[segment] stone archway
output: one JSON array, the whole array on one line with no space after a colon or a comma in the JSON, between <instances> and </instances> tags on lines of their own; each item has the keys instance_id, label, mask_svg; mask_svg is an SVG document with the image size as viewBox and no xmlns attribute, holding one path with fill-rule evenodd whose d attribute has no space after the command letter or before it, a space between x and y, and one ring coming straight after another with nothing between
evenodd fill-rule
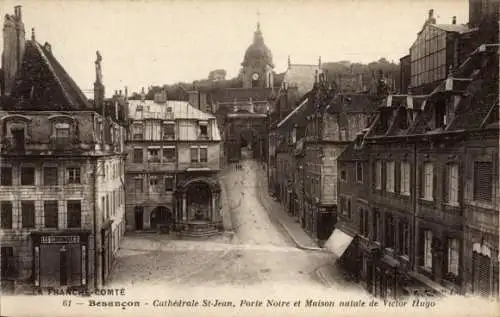
<instances>
[{"instance_id":1,"label":"stone archway","mask_svg":"<svg viewBox=\"0 0 500 317\"><path fill-rule=\"evenodd\" d=\"M221 225L220 204L220 185L216 179L207 177L196 177L198 178L188 179L178 184L176 191L176 227L185 234L194 233L201 234L217 232L217 228Z\"/></svg>"},{"instance_id":2,"label":"stone archway","mask_svg":"<svg viewBox=\"0 0 500 317\"><path fill-rule=\"evenodd\" d=\"M205 183L207 182L200 181L189 184L186 190L187 206L187 215L188 221L211 221L211 207L212 193L209 184Z\"/></svg>"},{"instance_id":3,"label":"stone archway","mask_svg":"<svg viewBox=\"0 0 500 317\"><path fill-rule=\"evenodd\" d=\"M158 206L151 212L150 217L150 228L152 229L156 229L161 227L162 226L170 225L172 221L172 213L167 207L163 206Z\"/></svg>"}]
</instances>

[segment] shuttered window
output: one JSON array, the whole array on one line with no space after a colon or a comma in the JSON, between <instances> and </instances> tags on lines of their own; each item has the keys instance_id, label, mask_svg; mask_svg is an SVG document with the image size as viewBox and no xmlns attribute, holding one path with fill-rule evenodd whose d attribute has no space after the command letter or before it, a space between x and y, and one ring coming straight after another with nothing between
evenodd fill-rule
<instances>
[{"instance_id":1,"label":"shuttered window","mask_svg":"<svg viewBox=\"0 0 500 317\"><path fill-rule=\"evenodd\" d=\"M357 182L362 183L363 181L363 166L362 162L356 162L356 176Z\"/></svg>"},{"instance_id":2,"label":"shuttered window","mask_svg":"<svg viewBox=\"0 0 500 317\"><path fill-rule=\"evenodd\" d=\"M43 170L43 184L46 185L57 185L58 183L58 168L56 167L44 167Z\"/></svg>"},{"instance_id":3,"label":"shuttered window","mask_svg":"<svg viewBox=\"0 0 500 317\"><path fill-rule=\"evenodd\" d=\"M67 201L67 227L70 228L79 228L81 227L82 213L81 206L81 202L77 200L71 200Z\"/></svg>"},{"instance_id":4,"label":"shuttered window","mask_svg":"<svg viewBox=\"0 0 500 317\"><path fill-rule=\"evenodd\" d=\"M0 206L1 210L1 229L12 229L12 216L13 218L12 211L12 202L8 201L2 201Z\"/></svg>"},{"instance_id":5,"label":"shuttered window","mask_svg":"<svg viewBox=\"0 0 500 317\"><path fill-rule=\"evenodd\" d=\"M133 162L136 163L142 163L143 161L143 149L137 149L137 148L133 150Z\"/></svg>"},{"instance_id":6,"label":"shuttered window","mask_svg":"<svg viewBox=\"0 0 500 317\"><path fill-rule=\"evenodd\" d=\"M485 255L481 254L477 252L473 252L473 293L483 296L487 296L491 294L490 286L491 284L491 258Z\"/></svg>"},{"instance_id":7,"label":"shuttered window","mask_svg":"<svg viewBox=\"0 0 500 317\"><path fill-rule=\"evenodd\" d=\"M395 165L394 161L388 161L386 164L386 191L389 192L395 192Z\"/></svg>"},{"instance_id":8,"label":"shuttered window","mask_svg":"<svg viewBox=\"0 0 500 317\"><path fill-rule=\"evenodd\" d=\"M58 226L58 202L56 201L44 201L44 218L45 228L57 228Z\"/></svg>"},{"instance_id":9,"label":"shuttered window","mask_svg":"<svg viewBox=\"0 0 500 317\"><path fill-rule=\"evenodd\" d=\"M423 199L431 201L433 200L433 183L434 171L433 164L431 163L424 163L423 168L422 196Z\"/></svg>"},{"instance_id":10,"label":"shuttered window","mask_svg":"<svg viewBox=\"0 0 500 317\"><path fill-rule=\"evenodd\" d=\"M458 204L458 165L454 163L452 164L448 164L446 168L446 176L445 195L446 201L450 204L454 205Z\"/></svg>"},{"instance_id":11,"label":"shuttered window","mask_svg":"<svg viewBox=\"0 0 500 317\"><path fill-rule=\"evenodd\" d=\"M13 181L12 172L12 168L10 167L1 167L0 176L0 185L3 186L12 186Z\"/></svg>"},{"instance_id":12,"label":"shuttered window","mask_svg":"<svg viewBox=\"0 0 500 317\"><path fill-rule=\"evenodd\" d=\"M474 200L478 201L491 202L492 198L492 182L493 184L492 178L493 166L492 162L474 162Z\"/></svg>"},{"instance_id":13,"label":"shuttered window","mask_svg":"<svg viewBox=\"0 0 500 317\"><path fill-rule=\"evenodd\" d=\"M373 214L373 240L375 241L379 241L380 227L380 212L376 209L374 209Z\"/></svg>"},{"instance_id":14,"label":"shuttered window","mask_svg":"<svg viewBox=\"0 0 500 317\"><path fill-rule=\"evenodd\" d=\"M134 181L134 188L135 192L143 192L143 179L141 178L135 178Z\"/></svg>"},{"instance_id":15,"label":"shuttered window","mask_svg":"<svg viewBox=\"0 0 500 317\"><path fill-rule=\"evenodd\" d=\"M458 276L459 272L459 256L460 244L458 240L456 239L449 239L448 242L448 273L455 275L453 276Z\"/></svg>"},{"instance_id":16,"label":"shuttered window","mask_svg":"<svg viewBox=\"0 0 500 317\"><path fill-rule=\"evenodd\" d=\"M22 222L22 227L25 228L34 228L35 224L35 205L33 201L23 201L21 202Z\"/></svg>"},{"instance_id":17,"label":"shuttered window","mask_svg":"<svg viewBox=\"0 0 500 317\"><path fill-rule=\"evenodd\" d=\"M410 193L410 166L409 162L401 162L401 175L400 180L401 184L400 189L400 193L403 195L409 195Z\"/></svg>"},{"instance_id":18,"label":"shuttered window","mask_svg":"<svg viewBox=\"0 0 500 317\"><path fill-rule=\"evenodd\" d=\"M381 190L382 188L382 162L379 160L378 159L375 163L375 187L377 190Z\"/></svg>"},{"instance_id":19,"label":"shuttered window","mask_svg":"<svg viewBox=\"0 0 500 317\"><path fill-rule=\"evenodd\" d=\"M408 256L409 254L409 227L407 222L403 220L401 220L399 224L399 251L401 255L405 255Z\"/></svg>"}]
</instances>

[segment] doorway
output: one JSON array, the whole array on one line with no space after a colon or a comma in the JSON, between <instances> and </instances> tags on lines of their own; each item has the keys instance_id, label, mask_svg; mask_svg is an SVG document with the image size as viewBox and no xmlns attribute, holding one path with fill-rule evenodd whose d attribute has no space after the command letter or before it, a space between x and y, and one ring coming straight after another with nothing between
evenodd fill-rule
<instances>
[{"instance_id":1,"label":"doorway","mask_svg":"<svg viewBox=\"0 0 500 317\"><path fill-rule=\"evenodd\" d=\"M140 206L136 206L135 209L135 229L138 230L143 230L143 221L144 207Z\"/></svg>"},{"instance_id":2,"label":"doorway","mask_svg":"<svg viewBox=\"0 0 500 317\"><path fill-rule=\"evenodd\" d=\"M159 228L164 225L168 225L171 221L172 217L171 212L166 207L162 206L157 206L151 213L150 217L150 221L151 229L155 229Z\"/></svg>"}]
</instances>

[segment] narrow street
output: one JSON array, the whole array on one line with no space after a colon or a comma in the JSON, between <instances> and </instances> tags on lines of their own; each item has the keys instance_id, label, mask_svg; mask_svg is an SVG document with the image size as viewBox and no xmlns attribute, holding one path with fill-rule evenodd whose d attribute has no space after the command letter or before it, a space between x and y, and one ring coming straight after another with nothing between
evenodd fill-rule
<instances>
[{"instance_id":1,"label":"narrow street","mask_svg":"<svg viewBox=\"0 0 500 317\"><path fill-rule=\"evenodd\" d=\"M112 285L127 285L145 282L149 285L191 285L204 286L231 285L250 286L270 282L290 284L321 286L315 270L331 261L331 256L326 253L314 251L306 251L296 248L292 240L272 218L259 200L257 175L263 174L256 171L262 167L255 161L247 158L242 161L239 167L235 164L228 166L221 176L221 184L225 187L228 203L234 231L234 237L222 236L203 241L176 240L173 236L153 234L126 235L117 256L117 260L112 280Z\"/></svg>"}]
</instances>

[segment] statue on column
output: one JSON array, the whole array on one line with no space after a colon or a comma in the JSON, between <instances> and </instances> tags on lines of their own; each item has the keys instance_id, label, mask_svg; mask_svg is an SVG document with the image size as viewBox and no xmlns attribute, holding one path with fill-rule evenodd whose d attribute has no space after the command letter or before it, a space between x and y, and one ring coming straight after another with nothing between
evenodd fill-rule
<instances>
[{"instance_id":1,"label":"statue on column","mask_svg":"<svg viewBox=\"0 0 500 317\"><path fill-rule=\"evenodd\" d=\"M96 82L98 83L102 83L102 70L101 65L102 57L99 51L96 51L96 59L95 63L96 73Z\"/></svg>"}]
</instances>

